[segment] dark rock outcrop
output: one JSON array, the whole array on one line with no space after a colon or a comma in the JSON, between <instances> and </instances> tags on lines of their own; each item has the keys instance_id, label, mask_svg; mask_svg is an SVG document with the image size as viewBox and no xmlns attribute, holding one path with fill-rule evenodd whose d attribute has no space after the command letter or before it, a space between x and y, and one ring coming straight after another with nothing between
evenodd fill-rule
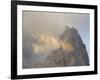
<instances>
[{"instance_id":1,"label":"dark rock outcrop","mask_svg":"<svg viewBox=\"0 0 100 80\"><path fill-rule=\"evenodd\" d=\"M75 28L71 28L67 27L66 28L63 34L61 35L59 41L60 39L60 43L58 44L61 44L60 48L57 48L59 49L53 51L49 54L47 53L48 55L44 61L36 62L33 63L33 67L36 68L51 67L58 67L73 66L88 66L89 64L89 59L85 45L82 40L78 32Z\"/></svg>"},{"instance_id":2,"label":"dark rock outcrop","mask_svg":"<svg viewBox=\"0 0 100 80\"><path fill-rule=\"evenodd\" d=\"M67 27L63 34L60 36L60 39L62 43L61 48L57 50L53 51L52 52L46 59L46 63L47 62L49 63L45 65L49 65L51 67L59 67L63 66L61 67L66 66L85 66L89 65L89 60L87 52L85 45L82 40L78 32L75 28L71 28Z\"/></svg>"}]
</instances>

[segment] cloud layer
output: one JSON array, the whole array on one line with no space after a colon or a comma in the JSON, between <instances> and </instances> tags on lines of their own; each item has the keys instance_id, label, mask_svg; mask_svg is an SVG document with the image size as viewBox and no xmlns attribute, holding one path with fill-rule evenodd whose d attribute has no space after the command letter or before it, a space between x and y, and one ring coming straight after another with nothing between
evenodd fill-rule
<instances>
[{"instance_id":1,"label":"cloud layer","mask_svg":"<svg viewBox=\"0 0 100 80\"><path fill-rule=\"evenodd\" d=\"M57 50L58 48L62 47L63 51L64 50L70 51L69 52L74 50L73 46L69 43L66 43L62 41L58 38L54 37L54 36L47 33L39 33L35 32L32 34L33 38L37 40L37 43L32 43L32 47L33 53L38 54L47 54L47 55L53 51L53 50Z\"/></svg>"}]
</instances>

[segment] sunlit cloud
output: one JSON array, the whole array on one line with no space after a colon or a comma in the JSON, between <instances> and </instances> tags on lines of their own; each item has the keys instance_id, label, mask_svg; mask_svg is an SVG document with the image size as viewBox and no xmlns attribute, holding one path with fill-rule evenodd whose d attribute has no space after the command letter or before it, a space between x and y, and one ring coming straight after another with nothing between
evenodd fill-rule
<instances>
[{"instance_id":1,"label":"sunlit cloud","mask_svg":"<svg viewBox=\"0 0 100 80\"><path fill-rule=\"evenodd\" d=\"M41 53L45 54L46 53L50 53L54 50L56 50L61 47L63 47L61 48L65 51L68 51L69 52L74 50L74 48L71 43L62 41L59 39L55 37L54 36L47 33L41 33L33 32L32 36L36 39L37 39L37 43L33 43L32 45L33 53L39 54L37 53L41 54L39 53L43 54Z\"/></svg>"}]
</instances>

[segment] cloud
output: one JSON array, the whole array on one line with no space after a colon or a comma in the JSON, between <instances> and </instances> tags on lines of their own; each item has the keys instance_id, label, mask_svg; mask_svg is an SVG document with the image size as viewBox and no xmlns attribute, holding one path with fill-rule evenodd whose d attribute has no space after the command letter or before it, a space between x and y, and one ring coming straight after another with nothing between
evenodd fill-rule
<instances>
[{"instance_id":1,"label":"cloud","mask_svg":"<svg viewBox=\"0 0 100 80\"><path fill-rule=\"evenodd\" d=\"M58 39L53 36L49 34L38 33L34 33L33 36L34 38L38 40L38 42L37 43L33 43L32 46L33 52L36 53L44 53L42 54L46 53L49 53L54 50L58 49L60 46L59 39Z\"/></svg>"},{"instance_id":2,"label":"cloud","mask_svg":"<svg viewBox=\"0 0 100 80\"><path fill-rule=\"evenodd\" d=\"M68 51L69 51L69 52L74 50L74 48L72 44L67 42L64 42L55 37L54 36L47 33L38 33L34 32L32 36L36 39L37 39L37 43L33 43L32 45L33 53L38 54L47 54L48 52L48 54L52 52L52 51L57 49L61 47L62 47L63 50Z\"/></svg>"}]
</instances>

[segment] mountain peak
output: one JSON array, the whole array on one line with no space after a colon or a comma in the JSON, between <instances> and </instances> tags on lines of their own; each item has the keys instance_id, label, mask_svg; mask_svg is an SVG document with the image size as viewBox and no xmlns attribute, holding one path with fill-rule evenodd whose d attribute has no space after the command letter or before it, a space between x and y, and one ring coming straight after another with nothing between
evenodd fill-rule
<instances>
[{"instance_id":1,"label":"mountain peak","mask_svg":"<svg viewBox=\"0 0 100 80\"><path fill-rule=\"evenodd\" d=\"M57 50L52 52L47 58L46 61L49 61L49 63L52 63L58 66L58 65L61 66L82 66L89 65L89 60L87 52L85 45L82 40L78 32L75 28L71 28L67 26L66 27L66 28L64 32L60 37L60 39L62 42L63 43L60 49ZM62 63L63 61L63 65L61 65ZM52 64L51 67L53 66ZM63 60L62 58L63 56Z\"/></svg>"},{"instance_id":2,"label":"mountain peak","mask_svg":"<svg viewBox=\"0 0 100 80\"><path fill-rule=\"evenodd\" d=\"M44 61L37 62L32 65L34 65L33 67L41 68L42 67L63 67L67 66L65 67L70 66L88 66L89 64L89 58L87 52L86 47L82 40L80 35L76 29L68 26L65 26L65 31L61 34L59 39L56 39L55 37L48 35L47 36L45 35L46 36L42 35L43 36L39 35L41 37L39 41L38 45L35 46L37 51L37 47L40 47L38 51L41 50L41 52L45 52L48 53L48 49L50 53L48 54L44 60ZM44 44L39 44L42 43ZM46 48L43 48L44 47Z\"/></svg>"}]
</instances>

